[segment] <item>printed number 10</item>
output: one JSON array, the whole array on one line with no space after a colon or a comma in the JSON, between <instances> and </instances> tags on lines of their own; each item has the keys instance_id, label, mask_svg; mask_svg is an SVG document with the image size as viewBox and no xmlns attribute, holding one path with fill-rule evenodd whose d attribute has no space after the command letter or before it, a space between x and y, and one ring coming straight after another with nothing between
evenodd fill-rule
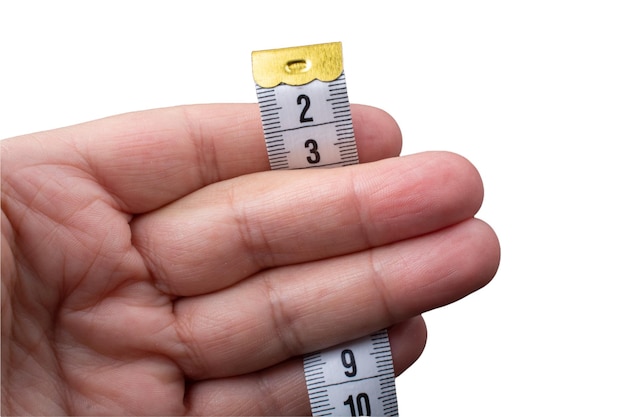
<instances>
[{"instance_id":1,"label":"printed number 10","mask_svg":"<svg viewBox=\"0 0 626 417\"><path fill-rule=\"evenodd\" d=\"M350 408L351 416L371 416L371 408L369 398L366 393L361 393L356 396L356 401L351 394L348 398L343 404Z\"/></svg>"}]
</instances>

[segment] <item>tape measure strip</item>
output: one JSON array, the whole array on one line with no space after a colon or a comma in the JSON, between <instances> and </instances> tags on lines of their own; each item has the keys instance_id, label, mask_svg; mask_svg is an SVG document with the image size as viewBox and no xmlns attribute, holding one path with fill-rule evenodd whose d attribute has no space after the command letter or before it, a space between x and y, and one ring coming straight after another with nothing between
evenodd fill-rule
<instances>
[{"instance_id":1,"label":"tape measure strip","mask_svg":"<svg viewBox=\"0 0 626 417\"><path fill-rule=\"evenodd\" d=\"M304 86L291 86L283 84L272 88L264 88L257 85L257 93L269 160L272 169L325 168L358 164L358 154L353 129L345 78L343 72L336 80L327 83L315 79Z\"/></svg>"},{"instance_id":2,"label":"tape measure strip","mask_svg":"<svg viewBox=\"0 0 626 417\"><path fill-rule=\"evenodd\" d=\"M272 169L294 169L325 168L358 164L358 155L354 134L342 59L341 42L252 52L253 71L269 161ZM321 416L398 415L394 369L387 331L382 330L369 336L306 355L303 360L308 393L313 414Z\"/></svg>"},{"instance_id":3,"label":"tape measure strip","mask_svg":"<svg viewBox=\"0 0 626 417\"><path fill-rule=\"evenodd\" d=\"M382 330L370 336L307 355L304 359L305 376L312 411L315 416L336 416L340 415L357 416L365 415L372 416L398 416L398 407L395 390L395 377L390 347L386 330Z\"/></svg>"}]
</instances>

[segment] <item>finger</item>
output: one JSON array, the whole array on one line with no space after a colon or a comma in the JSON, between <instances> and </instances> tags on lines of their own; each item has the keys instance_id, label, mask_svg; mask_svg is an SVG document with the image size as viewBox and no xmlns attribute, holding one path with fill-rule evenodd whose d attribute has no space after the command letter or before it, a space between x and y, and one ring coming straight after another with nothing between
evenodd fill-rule
<instances>
[{"instance_id":1,"label":"finger","mask_svg":"<svg viewBox=\"0 0 626 417\"><path fill-rule=\"evenodd\" d=\"M114 196L122 210L132 213L147 212L177 199L208 184L245 174L269 169L258 104L218 104L174 107L120 115L62 129L31 135L31 146L25 150L25 157L34 163L45 159L46 163L77 167L90 175ZM354 105L352 109L358 150L362 163L398 155L401 147L401 136L397 124L388 114L373 107Z\"/></svg>"},{"instance_id":2,"label":"finger","mask_svg":"<svg viewBox=\"0 0 626 417\"><path fill-rule=\"evenodd\" d=\"M264 368L296 355L324 348L371 333L432 309L454 302L483 286L494 276L499 260L499 246L493 231L481 221L472 219L435 233L362 252L308 264L290 266L266 271L237 285L210 295L178 299L174 310L176 331L182 341L173 345L185 347L185 351L167 352L168 356L174 358L187 375L199 379L238 375Z\"/></svg>"},{"instance_id":3,"label":"finger","mask_svg":"<svg viewBox=\"0 0 626 417\"><path fill-rule=\"evenodd\" d=\"M427 233L472 217L480 207L483 194L481 179L474 167L465 159L450 153L427 153L332 170L314 170L272 172L215 184L169 206L137 219L132 225L133 242L143 256L159 288L172 295L198 295L224 288L263 269L331 257L354 252Z\"/></svg>"},{"instance_id":4,"label":"finger","mask_svg":"<svg viewBox=\"0 0 626 417\"><path fill-rule=\"evenodd\" d=\"M304 376L302 358L294 358L270 368L256 373L243 376L198 382L192 385L187 393L186 401L189 405L189 415L208 415L212 414L233 415L311 415L311 410ZM425 323L420 316L389 328L389 337L396 375L402 373L420 356L424 349L427 335Z\"/></svg>"}]
</instances>

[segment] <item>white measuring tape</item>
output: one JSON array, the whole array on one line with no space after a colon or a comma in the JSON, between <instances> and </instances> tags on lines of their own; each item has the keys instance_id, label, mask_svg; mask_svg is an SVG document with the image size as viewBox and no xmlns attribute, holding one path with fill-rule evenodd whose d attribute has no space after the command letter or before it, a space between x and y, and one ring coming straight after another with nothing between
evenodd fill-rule
<instances>
[{"instance_id":1,"label":"white measuring tape","mask_svg":"<svg viewBox=\"0 0 626 417\"><path fill-rule=\"evenodd\" d=\"M341 43L334 43L252 52L252 63L268 156L272 169L300 169L345 166L359 163L343 67ZM313 416L398 416L393 364L387 331L382 330L372 335L334 347L306 355L303 361L308 393Z\"/></svg>"}]
</instances>

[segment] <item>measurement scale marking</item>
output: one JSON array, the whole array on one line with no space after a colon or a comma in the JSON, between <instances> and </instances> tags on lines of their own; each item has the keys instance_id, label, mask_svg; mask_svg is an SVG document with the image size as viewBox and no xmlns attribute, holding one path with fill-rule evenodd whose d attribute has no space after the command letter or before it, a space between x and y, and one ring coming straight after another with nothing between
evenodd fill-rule
<instances>
[{"instance_id":1,"label":"measurement scale marking","mask_svg":"<svg viewBox=\"0 0 626 417\"><path fill-rule=\"evenodd\" d=\"M380 375L375 375L373 376L356 379L341 382L329 384L321 386L325 388L328 387L336 386L340 385L349 384L362 381L380 378Z\"/></svg>"},{"instance_id":2,"label":"measurement scale marking","mask_svg":"<svg viewBox=\"0 0 626 417\"><path fill-rule=\"evenodd\" d=\"M335 120L333 121L325 122L307 125L305 126L301 126L279 130L274 130L270 133L276 133L280 132L280 133L284 132L293 131L311 128L321 126L333 124L335 124L340 121L347 121L345 120ZM270 130L272 129L274 128L270 128Z\"/></svg>"},{"instance_id":3,"label":"measurement scale marking","mask_svg":"<svg viewBox=\"0 0 626 417\"><path fill-rule=\"evenodd\" d=\"M347 160L349 161L344 161L333 163L318 165L317 167L321 168L324 167L343 166L354 165L353 160ZM290 168L296 170L307 169L309 168Z\"/></svg>"}]
</instances>

